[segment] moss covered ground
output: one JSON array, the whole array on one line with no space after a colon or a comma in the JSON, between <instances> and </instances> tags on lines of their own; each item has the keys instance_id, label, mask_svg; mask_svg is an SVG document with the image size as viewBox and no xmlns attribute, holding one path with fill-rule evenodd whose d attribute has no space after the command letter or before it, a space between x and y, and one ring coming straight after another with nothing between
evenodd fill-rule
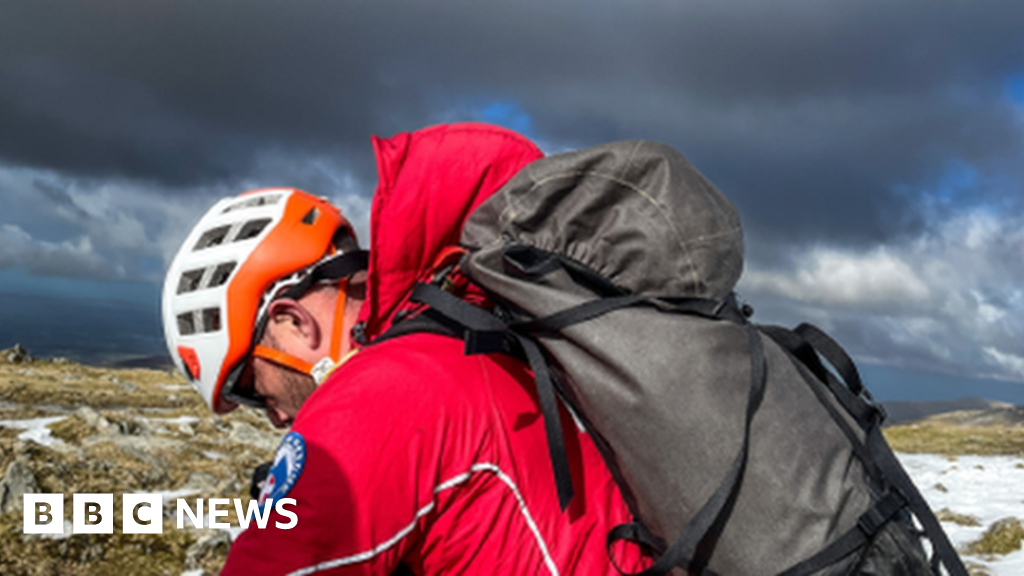
<instances>
[{"instance_id":1,"label":"moss covered ground","mask_svg":"<svg viewBox=\"0 0 1024 576\"><path fill-rule=\"evenodd\" d=\"M281 433L272 428L261 413L242 408L224 417L215 416L177 373L143 369L109 369L38 360L19 364L0 363L0 421L19 421L35 418L64 417L47 426L54 441L49 446L17 438L25 432L13 426L0 426L0 479L15 460L32 470L37 492L65 494L65 519L70 520L73 493L113 493L118 516L122 493L196 490L195 498L241 498L247 507L252 469L270 459ZM178 575L188 569L216 575L225 560L228 544L220 530L177 529L170 517L165 518L162 535L128 535L121 533L119 515L112 535L83 535L54 539L22 534L22 511L14 509L0 515L0 575ZM165 506L165 516L174 516L174 501ZM238 525L232 509L227 521Z\"/></svg>"}]
</instances>

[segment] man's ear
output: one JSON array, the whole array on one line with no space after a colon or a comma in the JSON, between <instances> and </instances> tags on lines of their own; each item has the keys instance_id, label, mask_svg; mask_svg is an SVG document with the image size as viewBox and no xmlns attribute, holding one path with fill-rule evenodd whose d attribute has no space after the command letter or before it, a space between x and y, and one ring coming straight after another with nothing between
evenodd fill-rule
<instances>
[{"instance_id":1,"label":"man's ear","mask_svg":"<svg viewBox=\"0 0 1024 576\"><path fill-rule=\"evenodd\" d=\"M313 315L303 306L295 300L288 298L282 298L273 301L269 306L267 312L270 324L277 325L275 338L288 337L301 339L309 348L314 349L319 347L323 336L321 328Z\"/></svg>"}]
</instances>

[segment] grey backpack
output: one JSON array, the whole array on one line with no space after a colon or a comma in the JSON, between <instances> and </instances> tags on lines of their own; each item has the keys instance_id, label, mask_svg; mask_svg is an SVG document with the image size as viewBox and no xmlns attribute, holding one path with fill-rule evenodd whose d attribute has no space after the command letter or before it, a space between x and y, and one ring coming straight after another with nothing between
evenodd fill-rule
<instances>
[{"instance_id":1,"label":"grey backpack","mask_svg":"<svg viewBox=\"0 0 1024 576\"><path fill-rule=\"evenodd\" d=\"M527 166L472 214L463 230L461 273L486 291L497 306L492 311L472 306L451 293L451 273L417 287L412 298L423 305L423 314L465 338L467 353L509 352L525 358L534 370L562 507L572 498L572 483L557 412L559 396L593 436L635 516L635 523L614 528L607 541L630 540L648 548L657 559L644 575L666 574L681 568L690 574L873 575L941 574L940 563L955 576L967 574L942 529L879 432L884 415L864 389L853 363L834 340L809 324L793 330L752 324L750 307L738 302L732 291L742 269L743 243L739 217L733 205L673 148L646 141L627 141L545 158ZM925 536L934 551L930 562L921 543Z\"/></svg>"}]
</instances>

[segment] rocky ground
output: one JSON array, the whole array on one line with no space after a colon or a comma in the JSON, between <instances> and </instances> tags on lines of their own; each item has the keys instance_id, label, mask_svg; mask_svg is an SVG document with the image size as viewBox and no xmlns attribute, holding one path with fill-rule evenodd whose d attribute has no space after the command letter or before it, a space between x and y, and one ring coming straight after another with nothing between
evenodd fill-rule
<instances>
[{"instance_id":1,"label":"rocky ground","mask_svg":"<svg viewBox=\"0 0 1024 576\"><path fill-rule=\"evenodd\" d=\"M176 497L203 498L242 498L246 508L252 469L271 458L282 434L269 425L261 413L242 408L225 417L214 417L181 376L173 372L142 369L108 369L84 366L60 360L35 360L22 351L9 349L0 354L0 575L84 574L195 575L218 573L231 541L229 531L191 528L177 530L174 519ZM70 523L72 493L113 493L117 517L113 535L80 535L57 537L23 535L22 494L27 492L64 493L66 519ZM158 492L166 494L163 535L125 535L120 532L121 493ZM228 519L237 526L233 510Z\"/></svg>"},{"instance_id":2,"label":"rocky ground","mask_svg":"<svg viewBox=\"0 0 1024 576\"><path fill-rule=\"evenodd\" d=\"M88 574L187 575L217 574L231 543L231 530L175 528L175 497L242 498L246 506L252 469L271 458L282 434L272 428L261 413L242 408L225 417L215 417L179 374L164 370L89 367L57 359L35 360L22 348L0 350L0 575ZM938 454L956 468L956 458L971 454L1015 459L1004 476L1024 469L1024 410L1007 405L941 414L918 422L887 427L886 436L895 449L905 455ZM113 535L70 535L70 510L73 493L113 493L118 516L122 493L159 492L166 496L163 535L124 535L117 517ZM1002 559L1019 557L1024 534L1020 519L1012 515L985 526L969 510L969 501L955 500L937 512L947 527L974 530L961 548L974 576L1014 573L1014 569L992 572ZM67 536L49 537L22 534L22 493L64 493ZM943 494L938 484L921 487L926 493ZM231 510L228 521L238 525Z\"/></svg>"}]
</instances>

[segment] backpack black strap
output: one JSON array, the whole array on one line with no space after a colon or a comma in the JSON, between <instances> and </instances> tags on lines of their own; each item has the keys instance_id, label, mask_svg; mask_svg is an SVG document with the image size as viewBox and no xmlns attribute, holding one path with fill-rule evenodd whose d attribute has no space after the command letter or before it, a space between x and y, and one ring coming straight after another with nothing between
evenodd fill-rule
<instances>
[{"instance_id":1,"label":"backpack black strap","mask_svg":"<svg viewBox=\"0 0 1024 576\"><path fill-rule=\"evenodd\" d=\"M844 422L833 412L833 417L850 439L855 451L873 477L881 477L895 488L921 523L934 549L932 560L933 570L938 575L938 563L944 564L950 576L967 576L966 569L931 509L892 451L881 432L881 424L885 417L884 411L871 400L871 396L864 387L854 363L838 343L818 328L809 324L802 324L792 331L774 327L760 327L763 331L800 360L817 375L822 366L818 354L832 365L843 380L840 384L834 375L825 370L823 380L835 397L860 424L865 432L864 444L849 431ZM810 574L828 564L829 556L834 561L842 557L840 553L856 542L857 536L851 531L815 556L786 571L783 576ZM819 400L832 412L831 405L819 396ZM818 567L805 571L802 567ZM821 390L812 386L819 395Z\"/></svg>"},{"instance_id":2,"label":"backpack black strap","mask_svg":"<svg viewBox=\"0 0 1024 576\"><path fill-rule=\"evenodd\" d=\"M445 322L444 319L424 312L410 315L394 322L388 329L374 340L372 344L376 345L391 339L411 334L428 333L452 337L462 339L461 330L452 326L450 322Z\"/></svg>"},{"instance_id":3,"label":"backpack black strap","mask_svg":"<svg viewBox=\"0 0 1024 576\"><path fill-rule=\"evenodd\" d=\"M828 389L844 408L857 422L864 432L885 418L884 410L873 401L861 382L859 375L852 361L839 345L822 331L810 324L801 324L797 329L791 330L776 326L760 325L760 329L807 367ZM827 369L821 361L819 354L834 367L843 379L842 382ZM820 392L815 388L815 393Z\"/></svg>"},{"instance_id":4,"label":"backpack black strap","mask_svg":"<svg viewBox=\"0 0 1024 576\"><path fill-rule=\"evenodd\" d=\"M898 492L891 492L879 500L860 517L856 526L851 529L813 556L795 565L776 576L808 576L832 565L852 553L862 548L871 541L880 530L901 510L906 506L906 502Z\"/></svg>"},{"instance_id":5,"label":"backpack black strap","mask_svg":"<svg viewBox=\"0 0 1024 576\"><path fill-rule=\"evenodd\" d=\"M739 312L732 297L722 301L696 299L658 300L629 295L600 298L543 318L506 324L489 312L465 302L433 284L420 284L414 290L411 300L428 305L434 311L466 327L467 354L498 351L490 347L473 346L475 332L494 335L503 334L515 339L521 347L534 373L561 505L564 511L573 495L573 491L555 393L555 383L542 350L533 337L537 334L552 333L574 324L595 318L621 308L638 305L651 305L673 312L744 321L744 315ZM746 467L749 449L751 423L764 397L767 375L763 346L760 334L754 326L744 322L750 345L751 378L741 445L724 479L675 541L658 559L652 567L640 573L644 576L664 575L676 567L684 567L695 574L704 571L735 503ZM609 546L629 531L624 528L610 535Z\"/></svg>"},{"instance_id":6,"label":"backpack black strap","mask_svg":"<svg viewBox=\"0 0 1024 576\"><path fill-rule=\"evenodd\" d=\"M823 331L813 325L806 323L802 323L793 330L803 338L834 367L842 378L848 389L855 395L868 394L864 387L858 371L854 363L841 346Z\"/></svg>"},{"instance_id":7,"label":"backpack black strap","mask_svg":"<svg viewBox=\"0 0 1024 576\"><path fill-rule=\"evenodd\" d=\"M747 323L746 328L750 345L751 377L741 446L728 472L713 494L690 521L676 540L649 568L630 576L663 576L676 567L681 567L693 574L702 574L705 570L722 531L735 503L746 467L750 440L751 423L764 397L767 375L763 346L760 335L755 327ZM619 525L608 535L607 547L632 535L643 536L643 532L626 525ZM649 536L638 540L641 544L650 546Z\"/></svg>"},{"instance_id":8,"label":"backpack black strap","mask_svg":"<svg viewBox=\"0 0 1024 576\"><path fill-rule=\"evenodd\" d=\"M882 474L869 451L862 436L858 435L839 411L827 397L828 389L840 404L857 422L864 432L881 421L876 409L851 394L822 364L815 349L795 331L776 326L758 325L759 329L810 370L816 379L805 379L809 388L829 414L850 443L851 447L868 474L880 485L884 482Z\"/></svg>"},{"instance_id":9,"label":"backpack black strap","mask_svg":"<svg viewBox=\"0 0 1024 576\"><path fill-rule=\"evenodd\" d=\"M876 427L868 432L867 443L869 449L887 478L906 498L910 509L920 522L934 549L932 560L933 569L938 575L937 563L941 561L951 576L968 576L966 569L936 517L923 497L892 451L881 432L880 427Z\"/></svg>"},{"instance_id":10,"label":"backpack black strap","mask_svg":"<svg viewBox=\"0 0 1024 576\"><path fill-rule=\"evenodd\" d=\"M542 415L561 508L566 509L574 493L561 422L558 411L553 379L543 354L538 345L530 338L511 331L506 324L489 312L468 303L432 284L418 284L411 295L411 301L426 304L437 313L455 321L465 327L466 354L498 352L501 347L493 348L507 335L517 340L534 372Z\"/></svg>"}]
</instances>

